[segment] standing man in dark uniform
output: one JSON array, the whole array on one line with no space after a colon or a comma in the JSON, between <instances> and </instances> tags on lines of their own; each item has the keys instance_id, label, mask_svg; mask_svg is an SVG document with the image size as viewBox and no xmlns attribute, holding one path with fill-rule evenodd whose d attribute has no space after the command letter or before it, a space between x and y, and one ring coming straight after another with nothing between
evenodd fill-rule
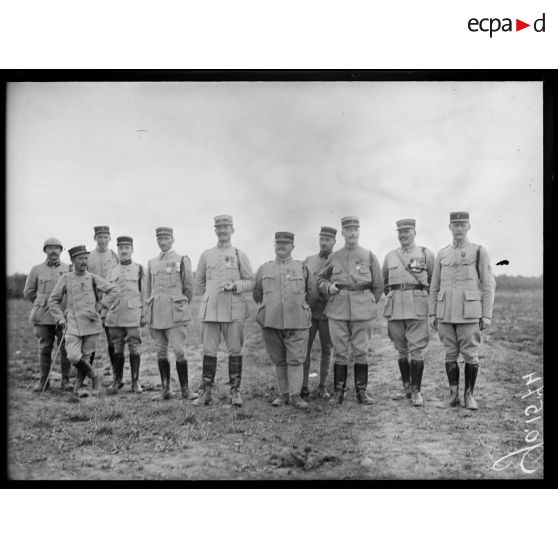
<instances>
[{"instance_id":1,"label":"standing man in dark uniform","mask_svg":"<svg viewBox=\"0 0 558 558\"><path fill-rule=\"evenodd\" d=\"M248 259L244 252L232 246L231 237L234 232L232 215L219 215L214 218L215 232L218 238L217 246L203 252L199 261L196 274L196 293L202 295L199 311L203 348L202 382L198 398L192 403L196 405L209 404L212 399L212 389L215 377L217 364L217 352L223 335L229 355L228 363L229 371L230 401L233 406L242 406L243 403L239 393L242 371L242 357L241 353L244 341L244 324L248 314L247 305L242 293L252 291L254 284L254 275Z\"/></svg>"},{"instance_id":2,"label":"standing man in dark uniform","mask_svg":"<svg viewBox=\"0 0 558 558\"><path fill-rule=\"evenodd\" d=\"M446 352L445 359L446 370L450 389L449 406L456 406L460 404L459 393L459 378L460 372L457 360L461 352L465 362L465 384L464 399L465 407L472 410L478 410L478 405L473 396L479 366L478 361L478 351L481 341L481 332L490 326L495 293L495 282L486 248L469 242L467 235L470 228L469 212L451 212L449 228L453 236L453 243L438 252L433 273L429 299L429 324L438 331Z\"/></svg>"},{"instance_id":3,"label":"standing man in dark uniform","mask_svg":"<svg viewBox=\"0 0 558 558\"><path fill-rule=\"evenodd\" d=\"M422 407L423 399L420 392L424 366L423 351L429 343L428 320L428 290L434 264L434 255L429 249L415 245L416 223L415 219L403 219L396 222L398 237L401 247L386 254L382 267L386 297L384 315L388 321L388 335L394 344L399 356L398 362L404 389L404 397L411 398L413 405Z\"/></svg>"},{"instance_id":4,"label":"standing man in dark uniform","mask_svg":"<svg viewBox=\"0 0 558 558\"><path fill-rule=\"evenodd\" d=\"M115 302L119 292L118 286L110 283L99 276L87 271L88 257L89 251L82 245L71 248L69 252L73 266L73 271L62 275L51 292L48 302L52 314L60 326L67 324L65 338L66 348L69 360L77 369L77 375L74 392L79 395L86 395L82 390L84 380L88 375L92 381L92 394L98 393L99 385L99 380L88 360L95 349L98 338L103 329L100 313L102 309L108 310ZM62 302L66 298L66 311L63 310ZM101 300L98 296L98 290L105 295Z\"/></svg>"},{"instance_id":5,"label":"standing man in dark uniform","mask_svg":"<svg viewBox=\"0 0 558 558\"><path fill-rule=\"evenodd\" d=\"M189 400L197 398L198 394L191 391L188 386L188 364L185 353L186 343L186 325L192 320L190 305L193 295L194 280L189 257L180 255L172 249L174 242L173 229L169 227L157 227L156 232L157 241L161 251L157 257L149 260L146 275L146 303L145 320L150 329L157 353L157 357L161 380L161 393L158 399L165 400L171 398L170 381L170 362L168 356L169 343L176 358L176 367L181 389L182 397Z\"/></svg>"},{"instance_id":6,"label":"standing man in dark uniform","mask_svg":"<svg viewBox=\"0 0 558 558\"><path fill-rule=\"evenodd\" d=\"M323 312L329 298L321 292L318 300L311 306L312 318L309 334L307 354L303 367L304 373L302 390L300 396L307 401L310 396L308 385L311 360L311 349L317 333L319 334L321 348L320 373L317 397L326 400L330 398L325 385L331 367L333 347L329 331L328 321ZM323 267L335 244L337 229L330 227L322 226L319 236L320 253L307 257L305 263L316 278L318 273Z\"/></svg>"},{"instance_id":7,"label":"standing man in dark uniform","mask_svg":"<svg viewBox=\"0 0 558 558\"><path fill-rule=\"evenodd\" d=\"M129 236L119 236L117 240L117 248L120 260L120 264L109 271L109 282L118 284L120 293L115 305L107 312L105 324L109 329L110 335L115 351L113 356L114 368L113 382L107 391L111 394L115 394L124 386L123 373L125 360L124 349L128 343L132 384L131 388L132 392L139 393L143 391L139 383L139 372L141 357L141 329L145 324L144 314L145 300L145 273L141 265L132 261L133 247L133 238Z\"/></svg>"},{"instance_id":8,"label":"standing man in dark uniform","mask_svg":"<svg viewBox=\"0 0 558 558\"><path fill-rule=\"evenodd\" d=\"M367 393L368 375L367 351L372 337L372 319L377 316L376 304L383 292L383 280L380 265L375 255L370 251L359 246L360 223L358 217L349 216L341 219L342 234L345 239L345 247L331 254L318 276L318 286L321 292L330 296L324 312L329 321L329 328L334 350L334 394L329 403L341 404L344 400L348 371L349 345L353 352L355 385L358 403L368 405L372 404L372 399Z\"/></svg>"},{"instance_id":9,"label":"standing man in dark uniform","mask_svg":"<svg viewBox=\"0 0 558 558\"><path fill-rule=\"evenodd\" d=\"M72 390L69 379L70 365L67 355L61 327L57 326L57 322L49 309L48 298L61 275L69 271L70 266L60 261L60 256L63 249L62 243L58 239L51 237L44 242L43 250L46 254L46 261L34 266L27 277L23 293L25 298L34 302L29 321L33 326L33 330L39 341L39 356L40 378L33 391L40 392L48 388L48 376L52 362L52 351L55 341L60 345L61 361L61 390Z\"/></svg>"},{"instance_id":10,"label":"standing man in dark uniform","mask_svg":"<svg viewBox=\"0 0 558 558\"><path fill-rule=\"evenodd\" d=\"M96 248L89 254L88 265L88 271L108 280L111 269L119 264L119 260L118 256L113 250L109 248L109 243L111 239L109 226L94 226L94 239L97 244ZM111 340L110 335L109 328L105 326L106 309L103 309L101 315L104 330L107 341L107 347L112 369L114 375L114 346ZM90 363L92 366L95 358L95 352L92 353ZM103 293L99 291L96 295L102 300Z\"/></svg>"},{"instance_id":11,"label":"standing man in dark uniform","mask_svg":"<svg viewBox=\"0 0 558 558\"><path fill-rule=\"evenodd\" d=\"M315 277L303 262L292 259L291 254L294 247L294 234L290 232L275 232L275 260L267 262L258 269L253 294L254 300L261 305L258 311L256 320L262 328L265 345L269 355L275 367L280 394L271 404L278 406L291 403L295 408L304 409L309 405L300 396L303 378L303 368L308 342L308 333L311 323L311 306L317 299L318 295Z\"/></svg>"}]
</instances>

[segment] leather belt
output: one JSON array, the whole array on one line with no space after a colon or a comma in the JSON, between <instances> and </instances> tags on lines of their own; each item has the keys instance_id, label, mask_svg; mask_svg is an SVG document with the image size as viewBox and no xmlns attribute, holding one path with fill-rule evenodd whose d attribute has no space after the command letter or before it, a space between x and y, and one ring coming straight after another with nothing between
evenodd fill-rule
<instances>
[{"instance_id":1,"label":"leather belt","mask_svg":"<svg viewBox=\"0 0 558 558\"><path fill-rule=\"evenodd\" d=\"M422 284L409 284L404 283L400 284L390 284L389 287L390 290L426 290L426 286Z\"/></svg>"}]
</instances>

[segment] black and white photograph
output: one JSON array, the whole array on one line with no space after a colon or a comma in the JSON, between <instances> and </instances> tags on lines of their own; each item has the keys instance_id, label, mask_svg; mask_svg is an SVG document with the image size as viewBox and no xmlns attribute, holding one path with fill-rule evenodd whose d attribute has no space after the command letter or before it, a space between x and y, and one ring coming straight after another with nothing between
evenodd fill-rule
<instances>
[{"instance_id":1,"label":"black and white photograph","mask_svg":"<svg viewBox=\"0 0 558 558\"><path fill-rule=\"evenodd\" d=\"M330 74L275 79L193 78L187 72L117 80L40 78L8 81L6 92L7 472L10 481L323 481L540 480L544 478L543 379L543 86L542 80L474 79L428 79L418 71L378 77L372 72L356 79Z\"/></svg>"}]
</instances>

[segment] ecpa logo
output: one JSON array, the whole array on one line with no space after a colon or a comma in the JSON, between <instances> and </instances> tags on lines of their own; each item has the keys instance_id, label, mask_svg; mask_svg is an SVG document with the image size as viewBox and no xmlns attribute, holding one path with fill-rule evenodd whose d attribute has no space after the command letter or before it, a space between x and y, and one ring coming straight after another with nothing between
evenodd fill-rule
<instances>
[{"instance_id":1,"label":"ecpa logo","mask_svg":"<svg viewBox=\"0 0 558 558\"><path fill-rule=\"evenodd\" d=\"M483 18L479 19L475 18L471 18L468 22L468 29L472 32L488 32L490 39L495 32L514 32L512 18ZM545 12L542 16L534 21L532 27L535 32L545 32ZM515 21L515 32L520 31L531 26L532 25L516 18Z\"/></svg>"}]
</instances>

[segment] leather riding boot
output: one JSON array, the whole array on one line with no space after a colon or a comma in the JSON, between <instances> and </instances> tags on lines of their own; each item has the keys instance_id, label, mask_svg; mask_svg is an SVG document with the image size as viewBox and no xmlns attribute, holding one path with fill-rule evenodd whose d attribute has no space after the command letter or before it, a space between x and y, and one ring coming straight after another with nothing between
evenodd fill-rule
<instances>
[{"instance_id":1,"label":"leather riding boot","mask_svg":"<svg viewBox=\"0 0 558 558\"><path fill-rule=\"evenodd\" d=\"M459 378L460 372L459 367L457 361L451 361L445 363L448 380L450 389L450 396L448 402L448 406L457 406L460 404L459 393Z\"/></svg>"},{"instance_id":2,"label":"leather riding boot","mask_svg":"<svg viewBox=\"0 0 558 558\"><path fill-rule=\"evenodd\" d=\"M330 400L330 404L341 404L344 399L344 394L346 387L348 366L345 364L341 364L335 363L333 372L334 376L334 394Z\"/></svg>"},{"instance_id":3,"label":"leather riding boot","mask_svg":"<svg viewBox=\"0 0 558 558\"><path fill-rule=\"evenodd\" d=\"M358 363L354 363L354 373L355 385L357 397L357 401L361 404L367 405L371 405L373 402L372 398L367 394L368 376L368 364Z\"/></svg>"},{"instance_id":4,"label":"leather riding boot","mask_svg":"<svg viewBox=\"0 0 558 558\"><path fill-rule=\"evenodd\" d=\"M112 357L113 373L113 381L107 389L107 394L114 395L122 388L124 384L123 379L123 374L125 359L124 352L120 353L114 353Z\"/></svg>"},{"instance_id":5,"label":"leather riding boot","mask_svg":"<svg viewBox=\"0 0 558 558\"><path fill-rule=\"evenodd\" d=\"M401 378L403 385L403 395L398 395L393 397L394 400L406 399L411 399L411 385L410 381L411 375L411 370L409 361L406 357L398 359L398 362Z\"/></svg>"},{"instance_id":6,"label":"leather riding boot","mask_svg":"<svg viewBox=\"0 0 558 558\"><path fill-rule=\"evenodd\" d=\"M33 388L33 392L40 392L49 388L49 382L48 377L51 363L50 354L48 359L45 357L48 355L40 355L40 378Z\"/></svg>"},{"instance_id":7,"label":"leather riding boot","mask_svg":"<svg viewBox=\"0 0 558 558\"><path fill-rule=\"evenodd\" d=\"M172 395L170 389L170 362L165 358L158 358L157 361L161 379L161 393L153 398L155 400L168 400Z\"/></svg>"},{"instance_id":8,"label":"leather riding boot","mask_svg":"<svg viewBox=\"0 0 558 558\"><path fill-rule=\"evenodd\" d=\"M105 370L110 369L114 370L114 359L115 351L114 346L108 345L107 350L111 365L109 369L109 367L105 367ZM110 375L108 374L104 373L106 374L104 375Z\"/></svg>"},{"instance_id":9,"label":"leather riding boot","mask_svg":"<svg viewBox=\"0 0 558 558\"><path fill-rule=\"evenodd\" d=\"M66 355L62 354L61 357L61 391L70 391L73 389L70 383L70 372L71 364Z\"/></svg>"},{"instance_id":10,"label":"leather riding boot","mask_svg":"<svg viewBox=\"0 0 558 558\"><path fill-rule=\"evenodd\" d=\"M422 377L424 368L424 361L415 360L411 360L410 363L411 378L412 394L412 404L415 406L423 406L423 400L422 396L420 392L421 388Z\"/></svg>"},{"instance_id":11,"label":"leather riding boot","mask_svg":"<svg viewBox=\"0 0 558 558\"><path fill-rule=\"evenodd\" d=\"M82 371L78 369L76 364L76 379L75 381L73 390L74 394L80 396L84 395L84 389L83 384L85 377Z\"/></svg>"},{"instance_id":12,"label":"leather riding boot","mask_svg":"<svg viewBox=\"0 0 558 558\"><path fill-rule=\"evenodd\" d=\"M182 398L189 400L197 399L198 393L193 392L189 389L188 382L188 363L186 359L182 360L176 360L176 367L179 379L181 390Z\"/></svg>"},{"instance_id":13,"label":"leather riding boot","mask_svg":"<svg viewBox=\"0 0 558 558\"><path fill-rule=\"evenodd\" d=\"M140 366L141 358L140 354L129 353L131 373L132 384L131 387L131 391L135 393L142 393L143 389L139 383L139 370Z\"/></svg>"},{"instance_id":14,"label":"leather riding boot","mask_svg":"<svg viewBox=\"0 0 558 558\"><path fill-rule=\"evenodd\" d=\"M98 378L91 366L83 357L79 362L75 365L78 371L76 384L74 387L74 392L81 397L84 396L88 396L89 392L83 388L83 382L88 375L92 380L92 386L91 393L94 394L98 393L98 389L99 383Z\"/></svg>"},{"instance_id":15,"label":"leather riding boot","mask_svg":"<svg viewBox=\"0 0 558 558\"><path fill-rule=\"evenodd\" d=\"M200 386L199 396L193 401L193 405L199 406L204 405L209 405L212 400L212 389L216 373L217 363L217 357L214 356L204 355L202 365L202 382Z\"/></svg>"},{"instance_id":16,"label":"leather riding boot","mask_svg":"<svg viewBox=\"0 0 558 558\"><path fill-rule=\"evenodd\" d=\"M230 401L231 405L239 407L244 405L239 393L242 371L242 355L234 355L229 357L229 373L230 395Z\"/></svg>"},{"instance_id":17,"label":"leather riding boot","mask_svg":"<svg viewBox=\"0 0 558 558\"><path fill-rule=\"evenodd\" d=\"M464 403L466 408L472 410L478 410L478 405L476 401L473 396L474 389L478 372L479 364L471 364L465 363L465 382Z\"/></svg>"},{"instance_id":18,"label":"leather riding boot","mask_svg":"<svg viewBox=\"0 0 558 558\"><path fill-rule=\"evenodd\" d=\"M304 401L308 401L310 398L310 392L308 388L308 387L303 385L300 392L300 396Z\"/></svg>"}]
</instances>

